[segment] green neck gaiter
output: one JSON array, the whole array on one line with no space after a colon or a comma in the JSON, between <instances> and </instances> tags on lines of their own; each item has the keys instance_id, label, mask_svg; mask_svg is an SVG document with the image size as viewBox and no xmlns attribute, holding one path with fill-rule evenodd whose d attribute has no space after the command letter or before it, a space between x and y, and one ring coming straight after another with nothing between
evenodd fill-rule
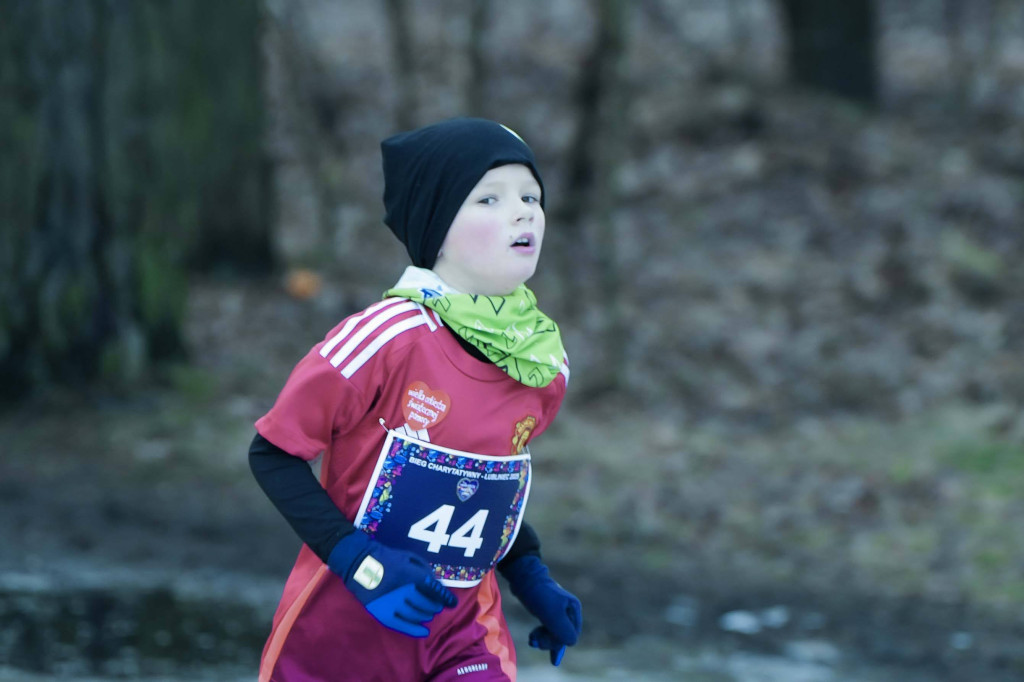
<instances>
[{"instance_id":1,"label":"green neck gaiter","mask_svg":"<svg viewBox=\"0 0 1024 682\"><path fill-rule=\"evenodd\" d=\"M535 295L523 284L510 294L501 297L456 293L431 270L410 266L394 286L385 292L384 297L400 297L415 301L435 311L454 332L477 348L492 362L520 383L533 387L544 387L552 382L564 366L564 350L557 324L537 308Z\"/></svg>"}]
</instances>

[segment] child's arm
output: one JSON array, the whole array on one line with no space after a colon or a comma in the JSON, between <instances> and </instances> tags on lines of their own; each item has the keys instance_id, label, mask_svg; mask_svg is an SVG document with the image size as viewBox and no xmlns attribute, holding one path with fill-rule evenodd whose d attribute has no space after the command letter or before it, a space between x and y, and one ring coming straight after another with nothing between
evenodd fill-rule
<instances>
[{"instance_id":1,"label":"child's arm","mask_svg":"<svg viewBox=\"0 0 1024 682\"><path fill-rule=\"evenodd\" d=\"M537 534L533 527L524 520L520 523L520 528L511 547L504 557L499 561L496 567L499 573L503 574L510 565L523 556L532 555L540 558L540 542Z\"/></svg>"},{"instance_id":2,"label":"child's arm","mask_svg":"<svg viewBox=\"0 0 1024 682\"><path fill-rule=\"evenodd\" d=\"M252 442L249 452L249 463L253 474L261 488L304 543L325 563L338 541L355 531L353 524L343 515L317 480L307 462L284 451L257 433Z\"/></svg>"},{"instance_id":3,"label":"child's arm","mask_svg":"<svg viewBox=\"0 0 1024 682\"><path fill-rule=\"evenodd\" d=\"M383 546L355 528L336 506L304 460L289 454L257 434L250 447L249 456L250 467L257 482L304 543L342 579L347 587L379 622L392 629L416 637L425 637L430 633L425 624L444 608L456 606L456 597L433 576L428 564L412 553Z\"/></svg>"},{"instance_id":4,"label":"child's arm","mask_svg":"<svg viewBox=\"0 0 1024 682\"><path fill-rule=\"evenodd\" d=\"M508 580L510 589L529 612L540 620L541 624L530 633L529 646L550 651L551 663L556 666L560 663L567 647L576 644L581 631L582 621L581 605L577 597L563 588L550 577L548 569L541 560L539 539L532 527L523 522L512 548L497 566L498 571Z\"/></svg>"}]
</instances>

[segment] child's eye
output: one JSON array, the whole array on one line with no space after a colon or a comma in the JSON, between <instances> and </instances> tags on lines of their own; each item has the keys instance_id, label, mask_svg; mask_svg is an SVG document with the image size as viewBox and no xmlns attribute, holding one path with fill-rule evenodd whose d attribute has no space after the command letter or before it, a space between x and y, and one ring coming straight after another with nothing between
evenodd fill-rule
<instances>
[{"instance_id":1,"label":"child's eye","mask_svg":"<svg viewBox=\"0 0 1024 682\"><path fill-rule=\"evenodd\" d=\"M532 204L539 203L540 199L534 195L525 195L521 198L525 203Z\"/></svg>"},{"instance_id":2,"label":"child's eye","mask_svg":"<svg viewBox=\"0 0 1024 682\"><path fill-rule=\"evenodd\" d=\"M492 205L497 202L497 198L493 196L486 196L479 199L477 203L485 205Z\"/></svg>"}]
</instances>

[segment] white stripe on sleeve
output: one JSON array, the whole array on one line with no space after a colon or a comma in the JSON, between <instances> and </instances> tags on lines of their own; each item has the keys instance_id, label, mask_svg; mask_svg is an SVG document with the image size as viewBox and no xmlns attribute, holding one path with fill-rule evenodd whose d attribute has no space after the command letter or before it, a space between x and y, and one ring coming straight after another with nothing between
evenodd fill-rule
<instances>
[{"instance_id":1,"label":"white stripe on sleeve","mask_svg":"<svg viewBox=\"0 0 1024 682\"><path fill-rule=\"evenodd\" d=\"M397 302L396 298L389 298L381 301L372 305L361 313L350 318L336 335L329 340L320 350L320 355L326 358L334 348L350 334L352 330L359 322L375 313L382 308Z\"/></svg>"},{"instance_id":2,"label":"white stripe on sleeve","mask_svg":"<svg viewBox=\"0 0 1024 682\"><path fill-rule=\"evenodd\" d=\"M424 318L431 332L436 331L437 327L430 315L431 311L421 304L418 304L420 311Z\"/></svg>"},{"instance_id":3,"label":"white stripe on sleeve","mask_svg":"<svg viewBox=\"0 0 1024 682\"><path fill-rule=\"evenodd\" d=\"M395 337L408 330L428 323L423 316L415 316L392 325L379 335L340 371L345 378L349 378L373 356L378 350Z\"/></svg>"},{"instance_id":4,"label":"white stripe on sleeve","mask_svg":"<svg viewBox=\"0 0 1024 682\"><path fill-rule=\"evenodd\" d=\"M346 361L359 345L369 336L396 316L417 310L417 304L411 301L406 300L402 302L385 309L374 315L359 331L352 335L330 360L331 364L335 367L339 367L342 363ZM419 315L416 319L418 323L422 323L422 319ZM321 350L321 355L327 356Z\"/></svg>"}]
</instances>

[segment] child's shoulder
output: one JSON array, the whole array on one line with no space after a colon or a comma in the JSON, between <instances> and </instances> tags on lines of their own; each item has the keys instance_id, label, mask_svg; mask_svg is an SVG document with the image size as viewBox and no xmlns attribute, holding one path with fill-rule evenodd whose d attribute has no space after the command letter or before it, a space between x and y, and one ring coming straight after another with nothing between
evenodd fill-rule
<instances>
[{"instance_id":1,"label":"child's shoulder","mask_svg":"<svg viewBox=\"0 0 1024 682\"><path fill-rule=\"evenodd\" d=\"M385 299L347 317L329 332L325 338L315 349L341 371L342 375L348 377L374 358L407 344L423 333L433 332L441 326L440 320L435 313L416 302L401 298L394 297Z\"/></svg>"}]
</instances>

